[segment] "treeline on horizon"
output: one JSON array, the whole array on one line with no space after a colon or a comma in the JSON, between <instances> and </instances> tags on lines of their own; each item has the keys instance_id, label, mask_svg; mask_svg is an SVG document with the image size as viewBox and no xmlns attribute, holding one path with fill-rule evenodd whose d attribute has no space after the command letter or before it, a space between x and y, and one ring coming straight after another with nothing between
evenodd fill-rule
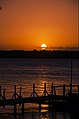
<instances>
[{"instance_id":1,"label":"treeline on horizon","mask_svg":"<svg viewBox=\"0 0 79 119\"><path fill-rule=\"evenodd\" d=\"M58 50L52 51L43 50L39 51L35 50L31 51L17 50L5 51L7 50L0 50L0 58L50 58L54 59L57 58L72 59L79 59L79 51L62 51Z\"/></svg>"}]
</instances>

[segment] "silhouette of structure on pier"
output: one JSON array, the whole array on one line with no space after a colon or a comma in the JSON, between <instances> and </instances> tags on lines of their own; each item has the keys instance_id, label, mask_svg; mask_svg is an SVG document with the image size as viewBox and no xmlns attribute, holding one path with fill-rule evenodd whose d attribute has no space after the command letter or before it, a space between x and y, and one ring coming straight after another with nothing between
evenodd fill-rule
<instances>
[{"instance_id":1,"label":"silhouette of structure on pier","mask_svg":"<svg viewBox=\"0 0 79 119\"><path fill-rule=\"evenodd\" d=\"M19 95L17 92L17 87L15 84L14 88L14 92L11 98L9 99L8 100L6 96L5 98L6 91L4 88L3 93L2 95L1 91L2 93L1 86L0 87L0 106L3 106L5 109L5 106L13 105L14 107L14 115L16 115L17 111L17 104L20 104L22 107L22 113L24 113L24 104L27 103L32 103L39 104L39 110L40 112L42 107L40 106L43 104L47 104L49 107L49 109L56 110L63 110L67 111L69 110L73 110L73 109L77 111L79 110L79 85L72 85L72 88L77 87L77 90L74 94L73 90L71 94L70 92L69 94L70 90L67 92L66 93L66 88L70 88L71 90L71 84L69 85L58 86L54 86L53 83L52 83L50 92L48 94L46 87L46 83L44 83L44 89L42 95L43 96L39 96L35 90L36 89L35 84L34 82L33 86L33 90L30 96L31 97L23 97L22 94L23 90L22 92L22 87L20 87L19 91ZM58 88L62 88L63 93L60 95L56 94L56 89Z\"/></svg>"}]
</instances>

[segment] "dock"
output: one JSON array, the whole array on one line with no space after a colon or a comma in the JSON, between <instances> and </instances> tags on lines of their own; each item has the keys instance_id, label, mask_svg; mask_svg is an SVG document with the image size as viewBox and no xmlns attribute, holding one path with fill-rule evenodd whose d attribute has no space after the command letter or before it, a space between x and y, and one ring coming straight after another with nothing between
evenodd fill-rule
<instances>
[{"instance_id":1,"label":"dock","mask_svg":"<svg viewBox=\"0 0 79 119\"><path fill-rule=\"evenodd\" d=\"M13 106L14 110L14 115L16 115L17 111L17 105L20 104L21 106L21 113L24 113L25 108L24 104L25 105L26 102L27 104L30 103L38 104L39 106L39 112L41 112L41 107L42 109L41 105L44 104L48 105L50 111L51 109L54 110L61 110L59 111L64 110L62 111L66 110L65 111L71 110L72 111L73 109L77 111L79 111L79 85L64 85L66 84L59 86L54 86L53 82L52 82L50 87L50 91L48 93L47 88L47 86L45 82L44 85L43 91L41 96L38 96L40 95L36 92L36 88L37 88L35 84L36 83L33 83L32 92L30 95L30 97L23 97L22 94L23 90L21 86L19 89L19 93L17 93L17 87L18 86L14 85L14 89L13 94L9 100L6 96L6 92L7 93L5 89L2 91L1 85L0 88L0 106L4 106L2 107L5 108L5 106L11 106L9 105ZM56 91L57 93L57 88L62 89L62 94L57 94ZM74 90L75 89L77 90Z\"/></svg>"}]
</instances>

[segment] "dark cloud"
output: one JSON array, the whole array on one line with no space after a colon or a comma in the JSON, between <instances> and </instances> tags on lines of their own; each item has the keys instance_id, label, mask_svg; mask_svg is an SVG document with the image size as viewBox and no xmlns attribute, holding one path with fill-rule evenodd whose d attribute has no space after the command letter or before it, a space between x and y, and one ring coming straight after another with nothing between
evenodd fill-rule
<instances>
[{"instance_id":1,"label":"dark cloud","mask_svg":"<svg viewBox=\"0 0 79 119\"><path fill-rule=\"evenodd\" d=\"M74 50L74 51L79 49L78 47L52 47L48 48L48 49L61 50Z\"/></svg>"},{"instance_id":2,"label":"dark cloud","mask_svg":"<svg viewBox=\"0 0 79 119\"><path fill-rule=\"evenodd\" d=\"M2 10L2 7L0 5L0 10Z\"/></svg>"}]
</instances>

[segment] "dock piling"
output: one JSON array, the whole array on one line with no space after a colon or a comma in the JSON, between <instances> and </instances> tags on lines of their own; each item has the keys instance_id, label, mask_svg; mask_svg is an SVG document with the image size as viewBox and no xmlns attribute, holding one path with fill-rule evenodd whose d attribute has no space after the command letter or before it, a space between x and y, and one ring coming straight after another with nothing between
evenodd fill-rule
<instances>
[{"instance_id":1,"label":"dock piling","mask_svg":"<svg viewBox=\"0 0 79 119\"><path fill-rule=\"evenodd\" d=\"M46 90L46 83L44 83L44 90L42 96L44 96L48 95L48 92Z\"/></svg>"},{"instance_id":2,"label":"dock piling","mask_svg":"<svg viewBox=\"0 0 79 119\"><path fill-rule=\"evenodd\" d=\"M16 99L16 85L14 85L14 99Z\"/></svg>"},{"instance_id":3,"label":"dock piling","mask_svg":"<svg viewBox=\"0 0 79 119\"><path fill-rule=\"evenodd\" d=\"M56 89L54 85L54 95L56 95Z\"/></svg>"},{"instance_id":4,"label":"dock piling","mask_svg":"<svg viewBox=\"0 0 79 119\"><path fill-rule=\"evenodd\" d=\"M24 112L24 103L22 103L22 115Z\"/></svg>"},{"instance_id":5,"label":"dock piling","mask_svg":"<svg viewBox=\"0 0 79 119\"><path fill-rule=\"evenodd\" d=\"M21 92L22 94L22 88L20 86L20 91L19 95L20 99L22 96Z\"/></svg>"},{"instance_id":6,"label":"dock piling","mask_svg":"<svg viewBox=\"0 0 79 119\"><path fill-rule=\"evenodd\" d=\"M41 103L39 103L39 112L41 112Z\"/></svg>"},{"instance_id":7,"label":"dock piling","mask_svg":"<svg viewBox=\"0 0 79 119\"><path fill-rule=\"evenodd\" d=\"M79 93L79 84L78 86L78 95Z\"/></svg>"},{"instance_id":8,"label":"dock piling","mask_svg":"<svg viewBox=\"0 0 79 119\"><path fill-rule=\"evenodd\" d=\"M66 85L64 83L63 88L63 102L64 102L65 90Z\"/></svg>"},{"instance_id":9,"label":"dock piling","mask_svg":"<svg viewBox=\"0 0 79 119\"><path fill-rule=\"evenodd\" d=\"M0 87L0 101L1 99L1 85Z\"/></svg>"},{"instance_id":10,"label":"dock piling","mask_svg":"<svg viewBox=\"0 0 79 119\"><path fill-rule=\"evenodd\" d=\"M24 112L24 110L25 106L24 108L25 105L23 104L28 103L34 103L39 105L39 112L41 112L42 106L42 104L45 104L49 106L49 109L55 109L55 106L58 105L58 109L60 104L61 104L60 108L61 110L61 106L67 106L65 105L66 103L69 104L69 103L73 105L71 106L75 106L73 104L74 101L76 105L78 105L79 108L79 101L78 103L79 97L79 85L61 85L57 86L55 85L54 87L53 83L52 83L50 92L48 93L46 89L46 83L44 83L43 95L40 96L39 94L38 96L35 90L36 86L35 88L35 82L33 85L33 92L32 92L30 97L22 97L22 88L20 87L18 94L17 91L16 84L14 87L14 92L12 98L7 99L6 95L5 97L6 93L5 94L6 90L4 89L2 90L0 85L0 106L4 107L7 106L12 105L14 109L14 115L15 119L16 119L17 107L18 104L20 104L21 108L22 115ZM68 89L70 88L71 90L71 86L72 86L73 89L72 96L70 91L66 94L67 90L66 92L66 88ZM56 89L60 88L59 92L62 88L62 94L58 94L61 92L58 93L58 90ZM74 89L76 89L76 93L75 94ZM56 93L57 90L57 95Z\"/></svg>"},{"instance_id":11,"label":"dock piling","mask_svg":"<svg viewBox=\"0 0 79 119\"><path fill-rule=\"evenodd\" d=\"M70 82L70 94L72 94L72 84Z\"/></svg>"},{"instance_id":12,"label":"dock piling","mask_svg":"<svg viewBox=\"0 0 79 119\"><path fill-rule=\"evenodd\" d=\"M53 83L52 81L51 90L50 95L53 95Z\"/></svg>"},{"instance_id":13,"label":"dock piling","mask_svg":"<svg viewBox=\"0 0 79 119\"><path fill-rule=\"evenodd\" d=\"M5 88L3 91L3 97L5 100Z\"/></svg>"},{"instance_id":14,"label":"dock piling","mask_svg":"<svg viewBox=\"0 0 79 119\"><path fill-rule=\"evenodd\" d=\"M64 83L63 88L63 96L65 96L65 89L66 85Z\"/></svg>"},{"instance_id":15,"label":"dock piling","mask_svg":"<svg viewBox=\"0 0 79 119\"><path fill-rule=\"evenodd\" d=\"M35 90L35 83L33 83L33 91L30 96L31 98L32 96L35 97L35 96L38 97L38 95Z\"/></svg>"},{"instance_id":16,"label":"dock piling","mask_svg":"<svg viewBox=\"0 0 79 119\"><path fill-rule=\"evenodd\" d=\"M14 117L16 117L16 104L14 104Z\"/></svg>"},{"instance_id":17,"label":"dock piling","mask_svg":"<svg viewBox=\"0 0 79 119\"><path fill-rule=\"evenodd\" d=\"M5 88L3 91L3 100L7 99L5 97ZM3 105L3 108L5 108L5 105Z\"/></svg>"}]
</instances>

